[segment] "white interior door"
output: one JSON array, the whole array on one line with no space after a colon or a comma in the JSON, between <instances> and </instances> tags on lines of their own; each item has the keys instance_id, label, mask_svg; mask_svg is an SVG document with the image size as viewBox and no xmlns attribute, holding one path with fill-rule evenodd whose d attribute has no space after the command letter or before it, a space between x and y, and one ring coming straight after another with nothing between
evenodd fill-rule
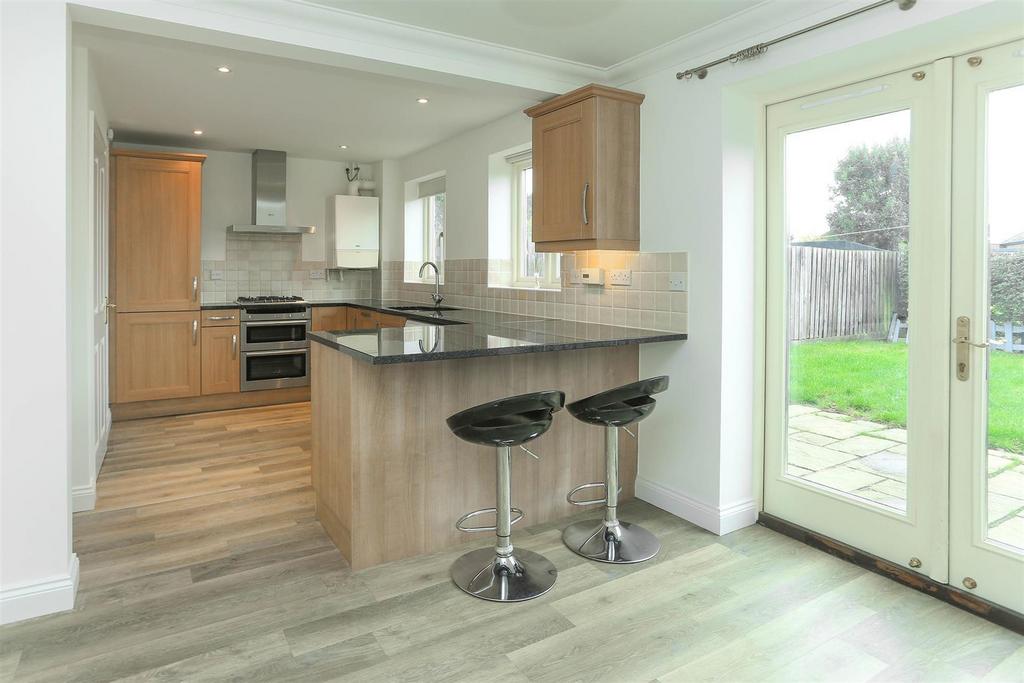
<instances>
[{"instance_id":1,"label":"white interior door","mask_svg":"<svg viewBox=\"0 0 1024 683\"><path fill-rule=\"evenodd\" d=\"M953 274L951 322L947 338L964 337L962 343L954 343L951 397L950 582L1002 605L1024 612L1024 40L960 56L954 63L953 202Z\"/></svg>"},{"instance_id":2,"label":"white interior door","mask_svg":"<svg viewBox=\"0 0 1024 683\"><path fill-rule=\"evenodd\" d=\"M93 345L92 352L94 383L94 398L93 451L97 467L102 459L110 425L109 393L108 298L109 293L108 248L109 149L105 136L93 119L92 124L93 136L92 197L93 251Z\"/></svg>"},{"instance_id":3,"label":"white interior door","mask_svg":"<svg viewBox=\"0 0 1024 683\"><path fill-rule=\"evenodd\" d=\"M764 511L943 581L947 580L948 375L949 247L949 153L952 60L946 60L767 107L767 236L766 395Z\"/></svg>"}]
</instances>

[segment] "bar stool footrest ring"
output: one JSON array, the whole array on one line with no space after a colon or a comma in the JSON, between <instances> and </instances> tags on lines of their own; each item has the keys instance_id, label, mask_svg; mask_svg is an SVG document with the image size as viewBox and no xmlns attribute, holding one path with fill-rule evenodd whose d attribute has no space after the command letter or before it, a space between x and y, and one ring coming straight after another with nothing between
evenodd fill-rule
<instances>
[{"instance_id":1,"label":"bar stool footrest ring","mask_svg":"<svg viewBox=\"0 0 1024 683\"><path fill-rule=\"evenodd\" d=\"M456 521L455 526L460 531L472 533L478 532L497 531L497 526L482 526L472 527L464 526L465 522L474 517L486 514L496 514L496 508L492 507L476 510L465 514ZM525 513L519 508L513 507L511 509L513 516L510 522L510 526L514 525L520 521L525 517Z\"/></svg>"},{"instance_id":2,"label":"bar stool footrest ring","mask_svg":"<svg viewBox=\"0 0 1024 683\"><path fill-rule=\"evenodd\" d=\"M608 483L604 482L594 482L581 485L576 487L569 492L566 497L567 502L575 506L583 507L597 505L603 505L607 504L607 494L604 498L585 500L574 500L573 495L585 489L596 488L602 488L606 489ZM618 489L618 493L622 492L621 485Z\"/></svg>"}]
</instances>

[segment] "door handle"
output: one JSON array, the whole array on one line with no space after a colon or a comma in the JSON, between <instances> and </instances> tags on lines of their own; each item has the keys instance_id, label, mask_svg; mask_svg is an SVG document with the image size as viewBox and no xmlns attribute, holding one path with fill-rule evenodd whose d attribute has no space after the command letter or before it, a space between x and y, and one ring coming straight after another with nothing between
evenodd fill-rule
<instances>
[{"instance_id":1,"label":"door handle","mask_svg":"<svg viewBox=\"0 0 1024 683\"><path fill-rule=\"evenodd\" d=\"M192 325L192 341L193 345L196 345L198 340L198 326L199 328L198 320L193 320Z\"/></svg>"},{"instance_id":2,"label":"door handle","mask_svg":"<svg viewBox=\"0 0 1024 683\"><path fill-rule=\"evenodd\" d=\"M233 333L232 338L232 357L237 359L238 343L238 335Z\"/></svg>"},{"instance_id":3,"label":"door handle","mask_svg":"<svg viewBox=\"0 0 1024 683\"><path fill-rule=\"evenodd\" d=\"M589 222L587 210L587 201L590 185L588 181L584 186L582 194L582 212L583 224L587 225Z\"/></svg>"},{"instance_id":4,"label":"door handle","mask_svg":"<svg viewBox=\"0 0 1024 683\"><path fill-rule=\"evenodd\" d=\"M110 302L108 297L105 297L104 310L104 323L107 324L109 320L109 316L111 309L116 309L116 304Z\"/></svg>"},{"instance_id":5,"label":"door handle","mask_svg":"<svg viewBox=\"0 0 1024 683\"><path fill-rule=\"evenodd\" d=\"M213 321L221 321L234 320L236 316L232 315L227 316L208 316L206 320Z\"/></svg>"},{"instance_id":6,"label":"door handle","mask_svg":"<svg viewBox=\"0 0 1024 683\"><path fill-rule=\"evenodd\" d=\"M197 300L198 290L198 276L194 276L192 280L192 300L195 301Z\"/></svg>"},{"instance_id":7,"label":"door handle","mask_svg":"<svg viewBox=\"0 0 1024 683\"><path fill-rule=\"evenodd\" d=\"M984 349L989 347L989 342L974 342L970 340L970 318L966 316L959 316L956 321L956 336L951 340L956 346L956 370L957 378L961 381L967 381L970 376L970 352L972 348Z\"/></svg>"}]
</instances>

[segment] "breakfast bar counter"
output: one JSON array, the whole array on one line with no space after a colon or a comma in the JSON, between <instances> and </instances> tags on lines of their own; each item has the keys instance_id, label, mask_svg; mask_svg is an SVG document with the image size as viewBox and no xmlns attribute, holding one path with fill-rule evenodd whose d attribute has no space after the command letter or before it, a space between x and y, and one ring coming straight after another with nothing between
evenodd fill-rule
<instances>
[{"instance_id":1,"label":"breakfast bar counter","mask_svg":"<svg viewBox=\"0 0 1024 683\"><path fill-rule=\"evenodd\" d=\"M312 476L318 520L355 570L399 559L434 552L469 540L472 536L455 530L454 522L467 511L494 505L494 474L492 457L481 457L481 448L455 438L447 428L445 418L463 409L502 397L550 389L565 391L567 403L638 379L638 344L682 341L686 334L634 329L482 311L462 310L420 314L401 328L311 332ZM550 430L530 447L541 459L527 467L521 450L512 462L514 505L526 513L525 526L552 520L578 511L564 497L574 486L603 479L604 432L559 414ZM636 441L626 434L620 439L622 500L632 498L636 469ZM411 313L374 302L376 310Z\"/></svg>"}]
</instances>

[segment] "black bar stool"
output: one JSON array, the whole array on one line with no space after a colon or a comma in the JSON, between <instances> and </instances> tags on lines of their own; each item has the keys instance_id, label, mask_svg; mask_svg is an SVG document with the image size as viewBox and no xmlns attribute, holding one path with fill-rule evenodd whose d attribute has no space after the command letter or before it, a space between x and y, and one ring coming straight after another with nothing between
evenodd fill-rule
<instances>
[{"instance_id":1,"label":"black bar stool","mask_svg":"<svg viewBox=\"0 0 1024 683\"><path fill-rule=\"evenodd\" d=\"M574 552L589 559L611 563L633 563L649 560L660 551L660 542L651 532L637 525L619 520L617 516L618 495L621 491L619 484L618 429L642 420L652 412L656 404L651 395L667 390L669 383L667 375L643 380L597 394L570 404L566 408L575 417L584 422L605 427L606 481L584 484L573 489L567 496L567 501L576 506L605 505L605 516L603 520L587 520L572 524L563 531L563 541ZM573 498L574 494L589 488L605 488L606 498L579 501Z\"/></svg>"},{"instance_id":2,"label":"black bar stool","mask_svg":"<svg viewBox=\"0 0 1024 683\"><path fill-rule=\"evenodd\" d=\"M522 445L540 436L550 428L553 414L564 406L564 393L560 391L546 391L507 398L480 405L457 413L447 419L448 426L456 436L473 444L497 447L496 506L467 513L456 522L456 528L468 532L496 531L496 549L484 548L465 553L454 562L451 571L452 580L464 591L479 598L501 602L524 601L541 595L553 587L558 572L549 560L540 554L521 549L514 552L510 538L511 526L525 517L522 510L511 506L511 448L516 446L537 459L538 457ZM466 522L473 517L491 513L495 514L495 526L466 526Z\"/></svg>"}]
</instances>

